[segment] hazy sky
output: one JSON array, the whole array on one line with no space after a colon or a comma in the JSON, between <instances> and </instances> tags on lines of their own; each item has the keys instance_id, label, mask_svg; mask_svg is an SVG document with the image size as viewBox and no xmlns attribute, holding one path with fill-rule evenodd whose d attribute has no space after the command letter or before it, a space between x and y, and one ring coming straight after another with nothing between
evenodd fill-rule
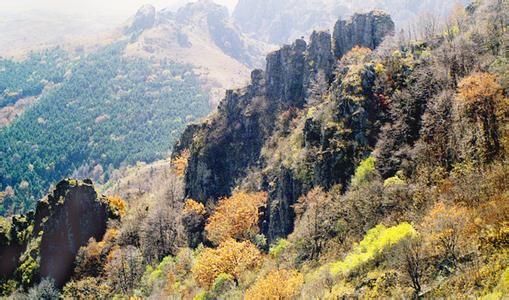
<instances>
[{"instance_id":1,"label":"hazy sky","mask_svg":"<svg viewBox=\"0 0 509 300\"><path fill-rule=\"evenodd\" d=\"M158 9L169 7L175 8L186 2L192 2L188 0L0 0L0 13L17 13L36 10L43 10L57 13L74 14L94 14L124 16L129 16L135 13L138 8L144 4L152 4ZM214 2L227 6L232 10L238 0L215 0Z\"/></svg>"}]
</instances>

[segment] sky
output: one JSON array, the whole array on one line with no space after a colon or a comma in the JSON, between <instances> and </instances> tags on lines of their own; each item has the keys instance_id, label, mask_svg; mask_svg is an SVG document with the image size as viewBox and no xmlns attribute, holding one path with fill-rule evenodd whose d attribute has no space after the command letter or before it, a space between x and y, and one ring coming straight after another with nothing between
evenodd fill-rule
<instances>
[{"instance_id":1,"label":"sky","mask_svg":"<svg viewBox=\"0 0 509 300\"><path fill-rule=\"evenodd\" d=\"M169 7L173 8L178 7L184 3L191 1L185 0L0 0L0 13L14 14L32 11L47 11L62 14L81 14L110 15L120 17L128 17L134 14L138 8L145 4L152 4L158 9ZM237 0L215 0L215 2L226 6L231 10L235 7Z\"/></svg>"}]
</instances>

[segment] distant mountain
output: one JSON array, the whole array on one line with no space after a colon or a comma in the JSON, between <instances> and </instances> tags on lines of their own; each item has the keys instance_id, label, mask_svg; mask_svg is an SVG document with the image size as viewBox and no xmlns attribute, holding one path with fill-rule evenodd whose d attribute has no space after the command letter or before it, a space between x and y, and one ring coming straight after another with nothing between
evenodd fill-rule
<instances>
[{"instance_id":1,"label":"distant mountain","mask_svg":"<svg viewBox=\"0 0 509 300\"><path fill-rule=\"evenodd\" d=\"M262 65L263 57L271 47L265 44L246 37L233 23L226 8L207 0L203 0L196 2L190 3L176 11L164 10L157 12L153 6L145 5L129 21L121 30L123 35L129 37L129 44L126 49L126 55L154 59L169 59L173 61L192 65L194 70L198 73L204 82L204 87L212 96L212 102L217 103L226 88L237 87L244 85L249 76L248 68Z\"/></svg>"},{"instance_id":2,"label":"distant mountain","mask_svg":"<svg viewBox=\"0 0 509 300\"><path fill-rule=\"evenodd\" d=\"M436 13L445 17L457 3L468 3L468 0L454 1L430 0L366 0L362 1L338 0L239 0L233 14L234 21L242 31L253 38L270 43L280 44L290 42L302 36L308 36L315 29L325 29L330 28L338 17L345 17L357 12L364 12L374 9L383 10L391 14L399 29L408 29L409 24L416 22L419 15L426 13Z\"/></svg>"}]
</instances>

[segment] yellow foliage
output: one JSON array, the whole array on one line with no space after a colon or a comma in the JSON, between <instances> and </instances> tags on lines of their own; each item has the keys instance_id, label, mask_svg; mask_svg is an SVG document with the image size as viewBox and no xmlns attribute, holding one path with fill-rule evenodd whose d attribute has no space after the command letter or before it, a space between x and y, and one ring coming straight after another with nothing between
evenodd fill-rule
<instances>
[{"instance_id":1,"label":"yellow foliage","mask_svg":"<svg viewBox=\"0 0 509 300\"><path fill-rule=\"evenodd\" d=\"M475 106L480 105L484 105L488 101L497 101L501 100L502 92L502 87L498 83L495 75L489 73L477 72L465 78L459 83L458 88L458 93L459 99L463 101L465 104Z\"/></svg>"},{"instance_id":2,"label":"yellow foliage","mask_svg":"<svg viewBox=\"0 0 509 300\"><path fill-rule=\"evenodd\" d=\"M364 238L360 243L355 245L352 251L341 261L332 264L331 269L331 273L334 275L342 274L347 275L353 270L374 259L388 248L395 245L405 238L414 237L417 233L410 223L404 223L388 228L381 224L372 229L367 232Z\"/></svg>"},{"instance_id":3,"label":"yellow foliage","mask_svg":"<svg viewBox=\"0 0 509 300\"><path fill-rule=\"evenodd\" d=\"M117 210L120 216L124 216L126 211L126 206L125 201L118 196L109 196L107 198L110 206Z\"/></svg>"},{"instance_id":4,"label":"yellow foliage","mask_svg":"<svg viewBox=\"0 0 509 300\"><path fill-rule=\"evenodd\" d=\"M208 239L216 245L226 240L231 238L239 240L248 239L259 232L258 224L259 218L259 208L265 206L267 199L267 194L263 192L255 193L235 192L231 197L221 199L214 213L209 219L205 229Z\"/></svg>"},{"instance_id":5,"label":"yellow foliage","mask_svg":"<svg viewBox=\"0 0 509 300\"><path fill-rule=\"evenodd\" d=\"M261 254L257 248L251 243L247 241L242 242L238 242L232 239L228 239L220 244L218 248L207 248L202 251L198 257L195 264L191 270L196 281L201 287L209 289L217 277L222 273L232 275L237 281L242 273L257 267L260 265L262 258Z\"/></svg>"},{"instance_id":6,"label":"yellow foliage","mask_svg":"<svg viewBox=\"0 0 509 300\"><path fill-rule=\"evenodd\" d=\"M183 209L184 213L195 213L199 215L204 215L206 212L205 207L203 204L192 199L187 199L185 202L184 207Z\"/></svg>"},{"instance_id":7,"label":"yellow foliage","mask_svg":"<svg viewBox=\"0 0 509 300\"><path fill-rule=\"evenodd\" d=\"M366 58L370 55L371 55L372 51L371 49L364 47L356 46L346 54L343 56L342 61L345 64L351 65L360 64L366 62Z\"/></svg>"},{"instance_id":8,"label":"yellow foliage","mask_svg":"<svg viewBox=\"0 0 509 300\"><path fill-rule=\"evenodd\" d=\"M177 157L172 161L172 165L174 169L177 176L181 177L185 175L185 172L187 168L188 162L189 156L190 158L190 153L188 149L184 149L186 150L182 151L181 155Z\"/></svg>"},{"instance_id":9,"label":"yellow foliage","mask_svg":"<svg viewBox=\"0 0 509 300\"><path fill-rule=\"evenodd\" d=\"M295 270L276 270L271 272L263 278L256 281L252 287L247 290L245 297L246 300L267 299L291 299L298 296L304 282L304 276Z\"/></svg>"}]
</instances>

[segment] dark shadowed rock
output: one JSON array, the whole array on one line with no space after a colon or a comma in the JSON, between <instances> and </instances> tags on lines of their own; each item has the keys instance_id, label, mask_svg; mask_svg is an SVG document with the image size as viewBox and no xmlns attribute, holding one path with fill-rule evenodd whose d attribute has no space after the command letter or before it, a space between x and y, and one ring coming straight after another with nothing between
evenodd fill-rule
<instances>
[{"instance_id":1,"label":"dark shadowed rock","mask_svg":"<svg viewBox=\"0 0 509 300\"><path fill-rule=\"evenodd\" d=\"M35 214L30 212L27 216L13 216L8 235L8 240L0 239L0 277L7 279L15 276L26 288L36 283L42 278L50 277L55 280L56 287L62 287L72 275L76 255L80 247L86 245L90 238L101 240L106 230L108 218L112 215L107 201L103 196L98 196L91 181L86 179L82 181L69 179L60 182L50 194L38 202Z\"/></svg>"},{"instance_id":2,"label":"dark shadowed rock","mask_svg":"<svg viewBox=\"0 0 509 300\"><path fill-rule=\"evenodd\" d=\"M63 286L72 274L75 257L80 247L86 245L89 239L101 240L105 232L108 218L108 205L105 199L97 195L91 181L64 180L58 184L53 192L37 204L34 232L42 231L42 237L40 247L40 274L41 278L49 277L54 279L56 286Z\"/></svg>"}]
</instances>

